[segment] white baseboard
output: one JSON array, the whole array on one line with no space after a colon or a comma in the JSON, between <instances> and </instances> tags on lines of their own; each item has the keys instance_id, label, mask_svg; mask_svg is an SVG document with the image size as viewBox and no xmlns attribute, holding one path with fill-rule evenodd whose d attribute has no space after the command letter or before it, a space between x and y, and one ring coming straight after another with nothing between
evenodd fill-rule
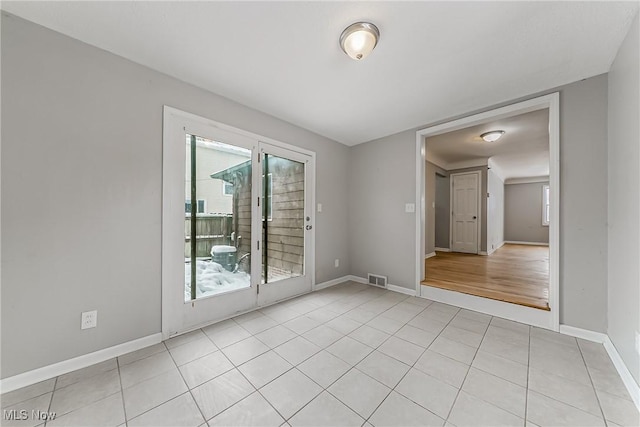
<instances>
[{"instance_id":1,"label":"white baseboard","mask_svg":"<svg viewBox=\"0 0 640 427\"><path fill-rule=\"evenodd\" d=\"M487 256L490 254L486 251L479 251L479 253L478 254L482 256Z\"/></svg>"},{"instance_id":2,"label":"white baseboard","mask_svg":"<svg viewBox=\"0 0 640 427\"><path fill-rule=\"evenodd\" d=\"M637 408L640 412L640 387L633 377L608 335L606 338L603 344L622 380Z\"/></svg>"},{"instance_id":3,"label":"white baseboard","mask_svg":"<svg viewBox=\"0 0 640 427\"><path fill-rule=\"evenodd\" d=\"M451 252L450 248L442 248L436 247L435 250L437 252Z\"/></svg>"},{"instance_id":4,"label":"white baseboard","mask_svg":"<svg viewBox=\"0 0 640 427\"><path fill-rule=\"evenodd\" d=\"M391 291L396 292L407 295L413 296L417 295L415 289L411 289L395 285L389 284L387 284L387 289Z\"/></svg>"},{"instance_id":5,"label":"white baseboard","mask_svg":"<svg viewBox=\"0 0 640 427\"><path fill-rule=\"evenodd\" d=\"M314 290L319 290L327 288L353 279L349 278L353 276L346 275L348 276L344 276L317 284L315 285Z\"/></svg>"},{"instance_id":6,"label":"white baseboard","mask_svg":"<svg viewBox=\"0 0 640 427\"><path fill-rule=\"evenodd\" d=\"M506 241L502 244L508 244L525 245L544 246L549 246L549 243L543 242L537 242L517 241Z\"/></svg>"},{"instance_id":7,"label":"white baseboard","mask_svg":"<svg viewBox=\"0 0 640 427\"><path fill-rule=\"evenodd\" d=\"M111 359L115 357L162 342L162 333L157 333L151 335L117 345L53 364L0 380L0 392L5 393L24 387L83 368Z\"/></svg>"},{"instance_id":8,"label":"white baseboard","mask_svg":"<svg viewBox=\"0 0 640 427\"><path fill-rule=\"evenodd\" d=\"M435 251L428 254L425 255L425 259L426 259L436 256L436 252Z\"/></svg>"},{"instance_id":9,"label":"white baseboard","mask_svg":"<svg viewBox=\"0 0 640 427\"><path fill-rule=\"evenodd\" d=\"M366 278L361 277L353 275L348 275L350 276L345 276L349 279L348 280L363 284L368 284L368 282Z\"/></svg>"},{"instance_id":10,"label":"white baseboard","mask_svg":"<svg viewBox=\"0 0 640 427\"><path fill-rule=\"evenodd\" d=\"M487 255L491 255L492 254L503 246L504 246L505 242L503 241L497 245L498 246L492 249L487 251Z\"/></svg>"},{"instance_id":11,"label":"white baseboard","mask_svg":"<svg viewBox=\"0 0 640 427\"><path fill-rule=\"evenodd\" d=\"M401 293L407 295L415 296L416 292L415 290L387 283L386 289L395 292ZM349 280L364 284L368 284L367 279L357 276L348 276Z\"/></svg>"},{"instance_id":12,"label":"white baseboard","mask_svg":"<svg viewBox=\"0 0 640 427\"><path fill-rule=\"evenodd\" d=\"M603 344L606 351L615 367L637 408L640 410L640 387L631 374L627 367L608 335L592 331L561 324L560 329L561 333L583 339Z\"/></svg>"},{"instance_id":13,"label":"white baseboard","mask_svg":"<svg viewBox=\"0 0 640 427\"><path fill-rule=\"evenodd\" d=\"M560 333L589 341L600 343L604 343L607 338L608 338L606 334L583 329L567 325L561 324L559 330Z\"/></svg>"}]
</instances>

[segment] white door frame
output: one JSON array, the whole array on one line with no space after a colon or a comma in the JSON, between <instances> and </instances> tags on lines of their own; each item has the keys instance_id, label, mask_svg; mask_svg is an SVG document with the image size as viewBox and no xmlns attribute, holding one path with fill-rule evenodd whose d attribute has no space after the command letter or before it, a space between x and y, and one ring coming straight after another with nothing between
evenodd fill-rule
<instances>
[{"instance_id":1,"label":"white door frame","mask_svg":"<svg viewBox=\"0 0 640 427\"><path fill-rule=\"evenodd\" d=\"M416 294L435 300L501 317L544 328L558 331L560 315L559 270L559 258L560 236L559 230L560 210L560 131L559 92L542 96L422 129L416 131L416 205L420 207L415 222L415 270ZM541 310L431 287L421 286L425 271L423 255L426 245L425 172L426 166L426 138L483 123L548 108L549 110L549 129L550 171L549 179L551 208L550 213L549 238L550 261L549 300L550 311Z\"/></svg>"},{"instance_id":2,"label":"white door frame","mask_svg":"<svg viewBox=\"0 0 640 427\"><path fill-rule=\"evenodd\" d=\"M481 171L471 171L467 172L453 173L449 175L450 179L450 206L449 213L450 217L453 217L453 206L454 201L453 198L454 194L453 189L453 177L456 176L473 174L477 175L477 221L476 225L477 229L476 244L476 250L475 254L479 255L481 251L482 220L482 202L481 198L482 178ZM449 233L449 246L452 252L454 252L452 247L453 245L453 218L449 222L450 226Z\"/></svg>"},{"instance_id":3,"label":"white door frame","mask_svg":"<svg viewBox=\"0 0 640 427\"><path fill-rule=\"evenodd\" d=\"M315 153L298 147L240 129L165 105L163 112L163 157L162 161L163 175L163 199L161 281L162 296L161 307L161 330L163 339L167 339L175 332L175 321L180 314L168 296L174 295L175 280L169 281L168 278L183 276L184 272L177 272L173 261L177 253L184 251L183 229L175 231L170 225L174 224L166 213L175 211L176 200L180 199L179 206L183 209L184 183L167 182L164 172L169 171L171 176L184 176L184 158L180 158L180 162L176 162L176 157L185 152L184 146L178 151L172 149L176 127L181 123L190 123L190 127L202 134L207 135L207 129L215 128L218 133L224 133L232 137L250 139L256 142L251 158L256 164L259 148L263 143L310 156L311 162L307 176L309 180L308 187L311 206L315 206ZM193 324L178 332L183 333L239 314L259 308L257 295L254 291L253 303L248 305L243 300L242 292L235 291L225 294L230 296L229 309L236 312L217 317L210 317L199 319ZM312 208L310 212L312 228L307 236L310 240L309 253L305 253L305 273L311 280L310 290L315 289L315 216ZM252 271L259 271L261 256L252 256ZM252 233L252 247L256 247L256 241L261 239L261 233ZM260 229L260 216L252 215L252 222L258 223L253 228ZM259 187L261 178L254 173L253 186ZM251 289L255 291L255 286L259 281L259 277L253 275ZM175 196L179 193L180 197Z\"/></svg>"}]
</instances>

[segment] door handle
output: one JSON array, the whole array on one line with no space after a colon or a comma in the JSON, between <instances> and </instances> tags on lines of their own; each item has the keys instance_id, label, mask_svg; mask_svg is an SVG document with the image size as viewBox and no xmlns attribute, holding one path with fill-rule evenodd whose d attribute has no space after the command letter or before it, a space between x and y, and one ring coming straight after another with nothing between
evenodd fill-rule
<instances>
[{"instance_id":1,"label":"door handle","mask_svg":"<svg viewBox=\"0 0 640 427\"><path fill-rule=\"evenodd\" d=\"M311 230L312 228L312 226L310 225L306 225L306 230Z\"/></svg>"},{"instance_id":2,"label":"door handle","mask_svg":"<svg viewBox=\"0 0 640 427\"><path fill-rule=\"evenodd\" d=\"M473 219L477 219L477 216L473 216Z\"/></svg>"}]
</instances>

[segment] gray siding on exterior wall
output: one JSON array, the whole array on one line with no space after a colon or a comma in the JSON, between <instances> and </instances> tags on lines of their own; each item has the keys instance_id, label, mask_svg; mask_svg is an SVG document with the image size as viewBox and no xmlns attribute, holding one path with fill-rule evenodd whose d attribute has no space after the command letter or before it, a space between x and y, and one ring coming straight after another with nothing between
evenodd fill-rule
<instances>
[{"instance_id":1,"label":"gray siding on exterior wall","mask_svg":"<svg viewBox=\"0 0 640 427\"><path fill-rule=\"evenodd\" d=\"M349 148L323 137L73 39L2 12L2 230L2 304L1 331L3 344L1 372L3 378L160 332L161 315L162 114L164 104L316 152L317 200L323 204L323 212L316 214L316 279L319 283L350 274L347 225L348 197L346 188ZM97 309L100 318L97 329L80 331L80 312ZM34 200L46 201L47 211L26 209ZM335 258L340 259L340 267L334 268Z\"/></svg>"}]
</instances>

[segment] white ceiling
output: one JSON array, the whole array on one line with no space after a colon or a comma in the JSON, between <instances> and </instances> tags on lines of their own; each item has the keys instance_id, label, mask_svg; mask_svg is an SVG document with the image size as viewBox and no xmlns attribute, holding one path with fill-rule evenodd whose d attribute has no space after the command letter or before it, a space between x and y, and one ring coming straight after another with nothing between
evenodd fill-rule
<instances>
[{"instance_id":1,"label":"white ceiling","mask_svg":"<svg viewBox=\"0 0 640 427\"><path fill-rule=\"evenodd\" d=\"M351 146L356 144L607 72L638 8L638 2L239 2L17 2L1 1L4 10L277 117ZM382 37L375 51L361 63L349 59L338 47L339 34L347 25L365 19L378 25Z\"/></svg>"},{"instance_id":2,"label":"white ceiling","mask_svg":"<svg viewBox=\"0 0 640 427\"><path fill-rule=\"evenodd\" d=\"M491 159L492 167L503 180L517 178L549 176L549 109L543 109L450 132L426 138L427 159L445 169L449 170L487 163L487 159ZM481 134L493 130L504 130L505 134L495 142L488 143L480 138Z\"/></svg>"}]
</instances>

